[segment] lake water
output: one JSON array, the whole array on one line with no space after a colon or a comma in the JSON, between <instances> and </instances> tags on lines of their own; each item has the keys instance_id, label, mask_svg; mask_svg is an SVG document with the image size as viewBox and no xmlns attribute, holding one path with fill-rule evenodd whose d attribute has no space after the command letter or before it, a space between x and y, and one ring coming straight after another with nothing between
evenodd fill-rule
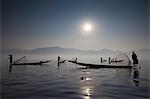
<instances>
[{"instance_id":1,"label":"lake water","mask_svg":"<svg viewBox=\"0 0 150 99\"><path fill-rule=\"evenodd\" d=\"M101 69L86 69L80 66L67 62L63 64L60 64L59 68L57 65L57 60L56 62L57 56L55 55L49 56L49 60L50 59L54 60L44 65L34 65L22 66L24 65L13 66L10 74L8 71L7 55L3 55L2 57L1 66L1 98L4 99L8 99L6 98L13 99L29 99L27 98L34 99L149 99L149 79L148 81L149 75L148 76L149 69L149 61L143 60L140 61L141 69L137 68L127 69L99 68ZM41 59L47 59L47 57L41 57L42 55L36 56L38 55L35 55L29 56L29 61L38 61ZM80 61L93 62L97 62L99 61L94 58L87 58L83 57L78 60ZM134 75L136 71L138 71L138 75ZM71 55L70 57L67 57L67 59L71 59ZM16 59L20 57L19 54Z\"/></svg>"}]
</instances>

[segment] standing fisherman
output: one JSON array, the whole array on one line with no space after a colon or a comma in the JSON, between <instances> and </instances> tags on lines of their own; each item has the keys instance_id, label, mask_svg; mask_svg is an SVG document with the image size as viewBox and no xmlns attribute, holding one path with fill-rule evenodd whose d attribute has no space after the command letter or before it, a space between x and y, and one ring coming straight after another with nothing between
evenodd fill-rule
<instances>
[{"instance_id":1,"label":"standing fisherman","mask_svg":"<svg viewBox=\"0 0 150 99\"><path fill-rule=\"evenodd\" d=\"M102 56L100 59L101 63L103 62Z\"/></svg>"},{"instance_id":2,"label":"standing fisherman","mask_svg":"<svg viewBox=\"0 0 150 99\"><path fill-rule=\"evenodd\" d=\"M108 60L109 64L111 63L111 58L110 56Z\"/></svg>"},{"instance_id":3,"label":"standing fisherman","mask_svg":"<svg viewBox=\"0 0 150 99\"><path fill-rule=\"evenodd\" d=\"M58 56L58 68L60 65L60 56Z\"/></svg>"},{"instance_id":4,"label":"standing fisherman","mask_svg":"<svg viewBox=\"0 0 150 99\"><path fill-rule=\"evenodd\" d=\"M13 57L12 55L9 55L10 64L9 65L9 71L10 73L12 69Z\"/></svg>"},{"instance_id":5,"label":"standing fisherman","mask_svg":"<svg viewBox=\"0 0 150 99\"><path fill-rule=\"evenodd\" d=\"M13 59L12 55L9 55L10 63L10 65L12 65Z\"/></svg>"},{"instance_id":6,"label":"standing fisherman","mask_svg":"<svg viewBox=\"0 0 150 99\"><path fill-rule=\"evenodd\" d=\"M137 56L133 51L132 55L133 65L137 65L138 64L138 60Z\"/></svg>"},{"instance_id":7,"label":"standing fisherman","mask_svg":"<svg viewBox=\"0 0 150 99\"><path fill-rule=\"evenodd\" d=\"M60 56L58 56L58 64L60 61Z\"/></svg>"},{"instance_id":8,"label":"standing fisherman","mask_svg":"<svg viewBox=\"0 0 150 99\"><path fill-rule=\"evenodd\" d=\"M75 62L77 63L77 58L76 56Z\"/></svg>"}]
</instances>

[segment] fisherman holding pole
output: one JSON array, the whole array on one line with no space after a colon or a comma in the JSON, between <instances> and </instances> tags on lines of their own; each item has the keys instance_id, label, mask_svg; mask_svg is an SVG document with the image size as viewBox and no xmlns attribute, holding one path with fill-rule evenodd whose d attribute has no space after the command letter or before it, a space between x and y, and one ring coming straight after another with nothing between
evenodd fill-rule
<instances>
[{"instance_id":1,"label":"fisherman holding pole","mask_svg":"<svg viewBox=\"0 0 150 99\"><path fill-rule=\"evenodd\" d=\"M60 64L60 56L58 56L58 68Z\"/></svg>"},{"instance_id":2,"label":"fisherman holding pole","mask_svg":"<svg viewBox=\"0 0 150 99\"><path fill-rule=\"evenodd\" d=\"M103 62L102 56L100 59L101 63Z\"/></svg>"},{"instance_id":3,"label":"fisherman holding pole","mask_svg":"<svg viewBox=\"0 0 150 99\"><path fill-rule=\"evenodd\" d=\"M9 65L9 71L10 73L12 69L13 57L12 55L9 55L10 64Z\"/></svg>"},{"instance_id":4,"label":"fisherman holding pole","mask_svg":"<svg viewBox=\"0 0 150 99\"><path fill-rule=\"evenodd\" d=\"M108 60L109 64L111 63L111 58L110 56Z\"/></svg>"}]
</instances>

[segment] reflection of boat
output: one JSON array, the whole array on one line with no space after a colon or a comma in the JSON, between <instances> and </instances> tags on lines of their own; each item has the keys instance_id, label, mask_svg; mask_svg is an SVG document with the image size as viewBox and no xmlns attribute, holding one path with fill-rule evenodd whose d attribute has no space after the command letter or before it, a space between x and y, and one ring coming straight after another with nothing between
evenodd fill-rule
<instances>
[{"instance_id":1,"label":"reflection of boat","mask_svg":"<svg viewBox=\"0 0 150 99\"><path fill-rule=\"evenodd\" d=\"M78 65L85 66L89 68L130 68L134 66L129 66L131 65L127 66L121 66L113 65L109 65L95 64L83 63L70 60L67 61Z\"/></svg>"},{"instance_id":2,"label":"reflection of boat","mask_svg":"<svg viewBox=\"0 0 150 99\"><path fill-rule=\"evenodd\" d=\"M15 63L11 65L42 65L43 63L47 63L51 61L39 61L41 62L37 62L27 63Z\"/></svg>"}]
</instances>

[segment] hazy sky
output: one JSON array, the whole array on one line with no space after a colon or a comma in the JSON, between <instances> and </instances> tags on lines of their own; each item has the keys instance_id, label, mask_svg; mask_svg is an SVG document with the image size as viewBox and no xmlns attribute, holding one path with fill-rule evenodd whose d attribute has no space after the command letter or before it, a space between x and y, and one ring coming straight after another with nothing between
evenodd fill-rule
<instances>
[{"instance_id":1,"label":"hazy sky","mask_svg":"<svg viewBox=\"0 0 150 99\"><path fill-rule=\"evenodd\" d=\"M102 49L125 50L130 50L135 49L148 48L148 0L2 0L2 48L24 48L28 49L32 48L45 47L57 46L69 48L87 49ZM92 24L92 31L90 31L89 35L83 35L83 25L87 23Z\"/></svg>"}]
</instances>

